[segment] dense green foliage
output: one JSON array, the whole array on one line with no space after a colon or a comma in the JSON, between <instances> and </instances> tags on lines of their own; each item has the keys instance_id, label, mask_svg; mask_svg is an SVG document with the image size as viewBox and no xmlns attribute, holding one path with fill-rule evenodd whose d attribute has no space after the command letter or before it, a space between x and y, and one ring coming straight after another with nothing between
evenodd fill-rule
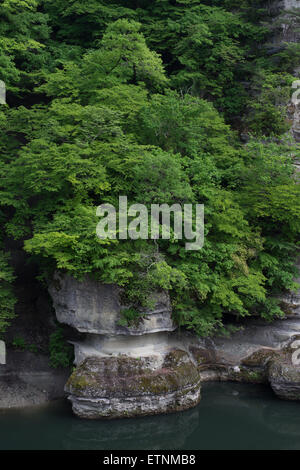
<instances>
[{"instance_id":1,"label":"dense green foliage","mask_svg":"<svg viewBox=\"0 0 300 470\"><path fill-rule=\"evenodd\" d=\"M300 187L292 176L296 150L283 136L288 127L285 108L290 96L294 68L299 60L299 49L294 43L270 55L267 46L277 29L267 2L260 0L225 1L167 0L92 0L68 2L64 0L5 0L0 2L0 78L6 82L8 106L0 106L0 213L3 243L10 238L23 241L29 259L39 263L41 277L51 276L55 269L64 270L79 278L88 274L102 281L124 286L130 313L147 303L152 289L168 289L170 293L177 322L205 336L222 327L226 315L244 316L256 314L270 319L282 313L275 296L283 290L293 288L294 260L300 229ZM118 195L127 195L129 203L205 203L205 244L203 250L188 252L180 240L135 241L99 240L96 236L96 207L104 201L118 206ZM9 291L12 275L5 256L0 263L0 332L12 314L13 298ZM238 135L246 132L252 135L247 145L242 145Z\"/></svg>"}]
</instances>

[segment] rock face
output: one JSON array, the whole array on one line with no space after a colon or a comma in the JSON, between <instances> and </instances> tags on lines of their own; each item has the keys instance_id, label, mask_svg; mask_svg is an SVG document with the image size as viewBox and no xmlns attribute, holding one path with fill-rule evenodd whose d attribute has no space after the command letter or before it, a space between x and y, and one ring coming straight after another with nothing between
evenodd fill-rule
<instances>
[{"instance_id":1,"label":"rock face","mask_svg":"<svg viewBox=\"0 0 300 470\"><path fill-rule=\"evenodd\" d=\"M64 387L70 373L67 369L54 369L49 366L49 357L25 351L16 351L8 348L7 355L7 365L0 365L0 409L22 408L45 404L51 401L65 396Z\"/></svg>"},{"instance_id":2,"label":"rock face","mask_svg":"<svg viewBox=\"0 0 300 470\"><path fill-rule=\"evenodd\" d=\"M143 313L144 317L161 314L160 331L153 332L145 324L131 327L122 327L118 324L121 309L116 287L102 285L87 279L82 284L67 277L62 277L59 286L50 288L59 320L73 326L85 334L83 339L74 343L76 368L67 383L65 389L72 403L74 413L80 417L93 419L100 418L115 418L157 414L183 410L194 406L200 401L200 381L212 380L257 383L269 383L276 394L281 398L300 399L300 369L291 363L294 350L290 345L300 337L300 306L299 293L287 294L283 300L288 314L285 319L275 321L271 324L257 319L253 319L240 326L240 330L230 336L200 339L189 333L170 332L168 328L174 329L171 318L168 299L165 294L157 298L154 313Z\"/></svg>"},{"instance_id":3,"label":"rock face","mask_svg":"<svg viewBox=\"0 0 300 470\"><path fill-rule=\"evenodd\" d=\"M72 375L66 385L66 390L70 395L74 413L80 417L93 419L98 418L120 418L162 413L184 410L196 405L200 399L200 378L196 367L192 362L187 353L179 350L175 350L166 355L162 363L157 356L151 356L139 359L122 356L107 358L91 357L82 362Z\"/></svg>"},{"instance_id":4,"label":"rock face","mask_svg":"<svg viewBox=\"0 0 300 470\"><path fill-rule=\"evenodd\" d=\"M145 357L155 355L162 358L171 350L182 347L182 343L179 338L175 334L168 332L161 332L144 335L132 336L119 335L117 336L97 335L86 335L86 338L82 341L73 342L75 355L75 364L77 365L90 356L99 357L117 355L126 355L129 357Z\"/></svg>"},{"instance_id":5,"label":"rock face","mask_svg":"<svg viewBox=\"0 0 300 470\"><path fill-rule=\"evenodd\" d=\"M154 414L182 410L195 406L200 401L200 381L214 380L259 383L270 383L273 390L281 398L300 400L300 368L292 362L293 351L289 347L296 337L300 337L300 291L286 294L282 299L286 318L269 324L260 320L251 320L244 324L239 331L227 338L219 337L201 340L188 333L177 334L171 318L171 308L168 295L163 292L153 294L152 303L154 308L141 312L141 321L130 327L120 325L122 314L121 290L113 285L104 285L87 277L81 282L67 275L57 274L49 289L58 320L85 334L84 340L74 342L76 367L65 388L72 403L75 414L85 418L115 418ZM272 9L282 14L274 27L276 31L270 53L278 52L286 47L286 42L299 42L300 34L288 10L300 7L300 0L284 0L274 2ZM291 103L288 110L289 118L292 122L291 133L296 141L300 141L300 104ZM300 164L295 162L295 173L299 172ZM295 73L299 75L299 69L295 63ZM300 271L300 257L297 263Z\"/></svg>"},{"instance_id":6,"label":"rock face","mask_svg":"<svg viewBox=\"0 0 300 470\"><path fill-rule=\"evenodd\" d=\"M268 371L268 376L270 384L273 390L278 397L283 399L290 400L300 400L300 368L292 364L288 357L281 355L278 357L273 359L270 363Z\"/></svg>"},{"instance_id":7,"label":"rock face","mask_svg":"<svg viewBox=\"0 0 300 470\"><path fill-rule=\"evenodd\" d=\"M85 333L82 340L74 342L76 368L68 381L65 389L71 401L75 415L86 418L116 418L165 413L194 407L200 401L200 381L214 380L256 383L270 383L275 393L281 398L298 399L298 368L291 363L293 351L289 346L296 338L300 338L300 305L299 292L286 295L283 300L287 314L285 319L275 321L271 324L255 318L240 326L240 330L230 336L200 339L189 333L174 332L170 311L170 303L166 294L156 294L155 307L152 312L144 312L142 322L132 327L119 326L121 307L118 289L114 286L105 286L87 278L81 283L66 276L57 276L50 289L58 319ZM160 322L153 326L158 317ZM150 317L150 323L145 320Z\"/></svg>"},{"instance_id":8,"label":"rock face","mask_svg":"<svg viewBox=\"0 0 300 470\"><path fill-rule=\"evenodd\" d=\"M228 366L238 366L244 362L247 358L255 358L255 354L261 356L266 354L270 351L279 351L288 345L294 337L300 336L300 316L293 315L292 318L287 317L284 319L275 321L270 323L255 319L249 320L244 325L240 324L240 330L228 337L219 337L203 340L198 340L198 344L192 346L193 354L197 353L200 357L205 353L204 359L206 363L223 365Z\"/></svg>"},{"instance_id":9,"label":"rock face","mask_svg":"<svg viewBox=\"0 0 300 470\"><path fill-rule=\"evenodd\" d=\"M88 278L82 281L78 281L70 276L56 274L54 279L49 288L58 321L74 327L81 332L102 335L141 335L163 331L174 331L175 327L171 319L171 310L169 298L167 294L163 292L153 294L153 309L143 313L142 318L138 325L130 328L120 325L121 314L122 306L120 300L120 290L114 285L102 284L92 279Z\"/></svg>"},{"instance_id":10,"label":"rock face","mask_svg":"<svg viewBox=\"0 0 300 470\"><path fill-rule=\"evenodd\" d=\"M104 285L88 278L81 282L73 279L69 276L56 274L55 278L49 289L58 320L86 334L83 340L74 342L75 352L75 363L77 367L67 382L65 389L72 403L74 413L80 417L93 419L100 418L116 418L149 415L184 410L194 406L200 401L200 376L196 365L188 352L179 348L182 343L175 335L170 335L175 329L171 316L170 300L166 293L162 292L152 294L153 309L141 313L141 320L136 325L125 327L120 325L121 313L120 291L115 285Z\"/></svg>"},{"instance_id":11,"label":"rock face","mask_svg":"<svg viewBox=\"0 0 300 470\"><path fill-rule=\"evenodd\" d=\"M0 340L0 365L2 365L6 364L6 347L4 341Z\"/></svg>"},{"instance_id":12,"label":"rock face","mask_svg":"<svg viewBox=\"0 0 300 470\"><path fill-rule=\"evenodd\" d=\"M298 316L300 317L300 289L296 292L291 292L287 294L287 295L283 297L284 309L289 316L293 315ZM296 265L299 271L299 274L294 281L300 284L300 255L297 260Z\"/></svg>"},{"instance_id":13,"label":"rock face","mask_svg":"<svg viewBox=\"0 0 300 470\"><path fill-rule=\"evenodd\" d=\"M276 19L277 23L280 23L279 28L278 34L275 35L274 40L275 43L287 43L298 42L300 38L299 28L295 19L290 13L292 11L300 8L299 0L281 0L274 2L272 10L276 13L277 17Z\"/></svg>"}]
</instances>

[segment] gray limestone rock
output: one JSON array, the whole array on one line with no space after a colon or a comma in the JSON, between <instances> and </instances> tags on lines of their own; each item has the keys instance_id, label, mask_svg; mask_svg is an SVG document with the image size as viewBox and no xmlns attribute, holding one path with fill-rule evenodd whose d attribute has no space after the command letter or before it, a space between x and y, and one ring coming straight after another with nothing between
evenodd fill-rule
<instances>
[{"instance_id":1,"label":"gray limestone rock","mask_svg":"<svg viewBox=\"0 0 300 470\"><path fill-rule=\"evenodd\" d=\"M300 400L300 367L292 364L289 360L289 358L284 356L280 356L271 361L268 371L268 378L271 386L275 394L280 398L287 400Z\"/></svg>"},{"instance_id":2,"label":"gray limestone rock","mask_svg":"<svg viewBox=\"0 0 300 470\"><path fill-rule=\"evenodd\" d=\"M106 358L92 357L88 358L74 371L66 385L66 390L72 403L74 413L80 417L92 419L103 418L117 418L150 415L178 411L190 408L198 404L200 397L200 380L198 370L185 351L175 350L167 354L162 364L158 364L156 356L138 359L124 356Z\"/></svg>"},{"instance_id":3,"label":"gray limestone rock","mask_svg":"<svg viewBox=\"0 0 300 470\"><path fill-rule=\"evenodd\" d=\"M278 351L285 347L292 339L300 334L300 317L296 316L290 319L277 320L271 323L256 319L248 320L246 324L238 331L234 333L229 337L217 337L206 340L199 340L197 348L205 349L209 351L209 356L214 359L210 360L210 363L221 364L231 366L240 365L243 361L254 353L265 348L272 350Z\"/></svg>"},{"instance_id":4,"label":"gray limestone rock","mask_svg":"<svg viewBox=\"0 0 300 470\"><path fill-rule=\"evenodd\" d=\"M6 363L6 349L5 342L1 340L0 341L0 365L5 365Z\"/></svg>"},{"instance_id":5,"label":"gray limestone rock","mask_svg":"<svg viewBox=\"0 0 300 470\"><path fill-rule=\"evenodd\" d=\"M118 287L114 285L103 284L87 277L83 281L79 281L68 275L64 275L56 273L55 277L49 288L58 321L74 327L80 332L105 335L141 335L163 331L171 331L176 330L171 318L171 309L169 297L167 293L161 292L153 294L153 300L154 308L146 312L142 312L141 320L138 325L130 327L122 326L120 324L122 306L120 300L120 291Z\"/></svg>"},{"instance_id":6,"label":"gray limestone rock","mask_svg":"<svg viewBox=\"0 0 300 470\"><path fill-rule=\"evenodd\" d=\"M286 312L288 316L294 315L297 317L298 315L300 320L300 288L295 292L290 292L288 293L282 298L284 311ZM299 271L299 273L295 280L295 282L299 283L300 285L300 256L297 260L296 265Z\"/></svg>"}]
</instances>

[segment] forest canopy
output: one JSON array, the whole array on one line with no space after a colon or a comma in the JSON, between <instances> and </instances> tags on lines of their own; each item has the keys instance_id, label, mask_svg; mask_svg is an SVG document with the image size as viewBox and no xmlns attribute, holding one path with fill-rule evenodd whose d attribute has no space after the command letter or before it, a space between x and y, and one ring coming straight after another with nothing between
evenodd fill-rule
<instances>
[{"instance_id":1,"label":"forest canopy","mask_svg":"<svg viewBox=\"0 0 300 470\"><path fill-rule=\"evenodd\" d=\"M4 331L13 315L15 299L13 290L14 276L10 261L10 247L14 242L23 248L28 263L33 262L39 266L39 279L44 283L58 269L80 279L87 275L106 283L115 283L125 288L127 304L136 309L147 306L150 292L157 288L169 290L176 322L204 336L225 328L229 318L256 315L269 319L283 315L278 298L281 292L296 287L294 261L299 244L300 224L300 187L293 175L293 163L298 151L287 133L290 126L286 111L300 55L299 43L289 44L270 54L270 44L277 31L273 12L265 0L206 0L88 0L84 1L48 0L1 0L0 5L0 77L7 87L7 105L0 105L0 281L0 332ZM103 203L118 204L119 195L127 195L129 203L205 204L205 245L200 251L186 251L182 240L99 240L96 235L96 207Z\"/></svg>"}]
</instances>

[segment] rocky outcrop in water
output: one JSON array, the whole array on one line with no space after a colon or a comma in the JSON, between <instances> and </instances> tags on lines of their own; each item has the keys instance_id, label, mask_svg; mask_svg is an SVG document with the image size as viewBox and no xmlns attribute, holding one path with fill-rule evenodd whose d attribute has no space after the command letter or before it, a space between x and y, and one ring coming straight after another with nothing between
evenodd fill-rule
<instances>
[{"instance_id":1,"label":"rocky outcrop in water","mask_svg":"<svg viewBox=\"0 0 300 470\"><path fill-rule=\"evenodd\" d=\"M58 320L71 326L86 335L82 340L74 342L76 368L67 383L65 389L72 403L74 413L81 417L93 419L98 418L116 418L158 414L188 409L196 405L200 399L200 376L197 366L188 352L180 347L185 344L175 335L170 334L176 329L171 318L170 300L165 292L152 293L152 309L141 312L140 321L130 326L121 326L122 309L120 290L115 286L102 284L88 278L81 282L73 279L69 276L56 274L55 278L49 289Z\"/></svg>"},{"instance_id":2,"label":"rocky outcrop in water","mask_svg":"<svg viewBox=\"0 0 300 470\"><path fill-rule=\"evenodd\" d=\"M132 336L143 335L163 331L174 331L175 327L171 319L171 309L169 297L165 292L153 293L151 301L154 307L142 313L141 318L137 326L133 325L129 328L120 324L122 306L120 298L122 293L116 285L102 284L92 279L86 277L83 281L79 281L68 275L61 275L56 273L54 280L49 288L58 321L71 326L80 332L101 335L119 335Z\"/></svg>"}]
</instances>

